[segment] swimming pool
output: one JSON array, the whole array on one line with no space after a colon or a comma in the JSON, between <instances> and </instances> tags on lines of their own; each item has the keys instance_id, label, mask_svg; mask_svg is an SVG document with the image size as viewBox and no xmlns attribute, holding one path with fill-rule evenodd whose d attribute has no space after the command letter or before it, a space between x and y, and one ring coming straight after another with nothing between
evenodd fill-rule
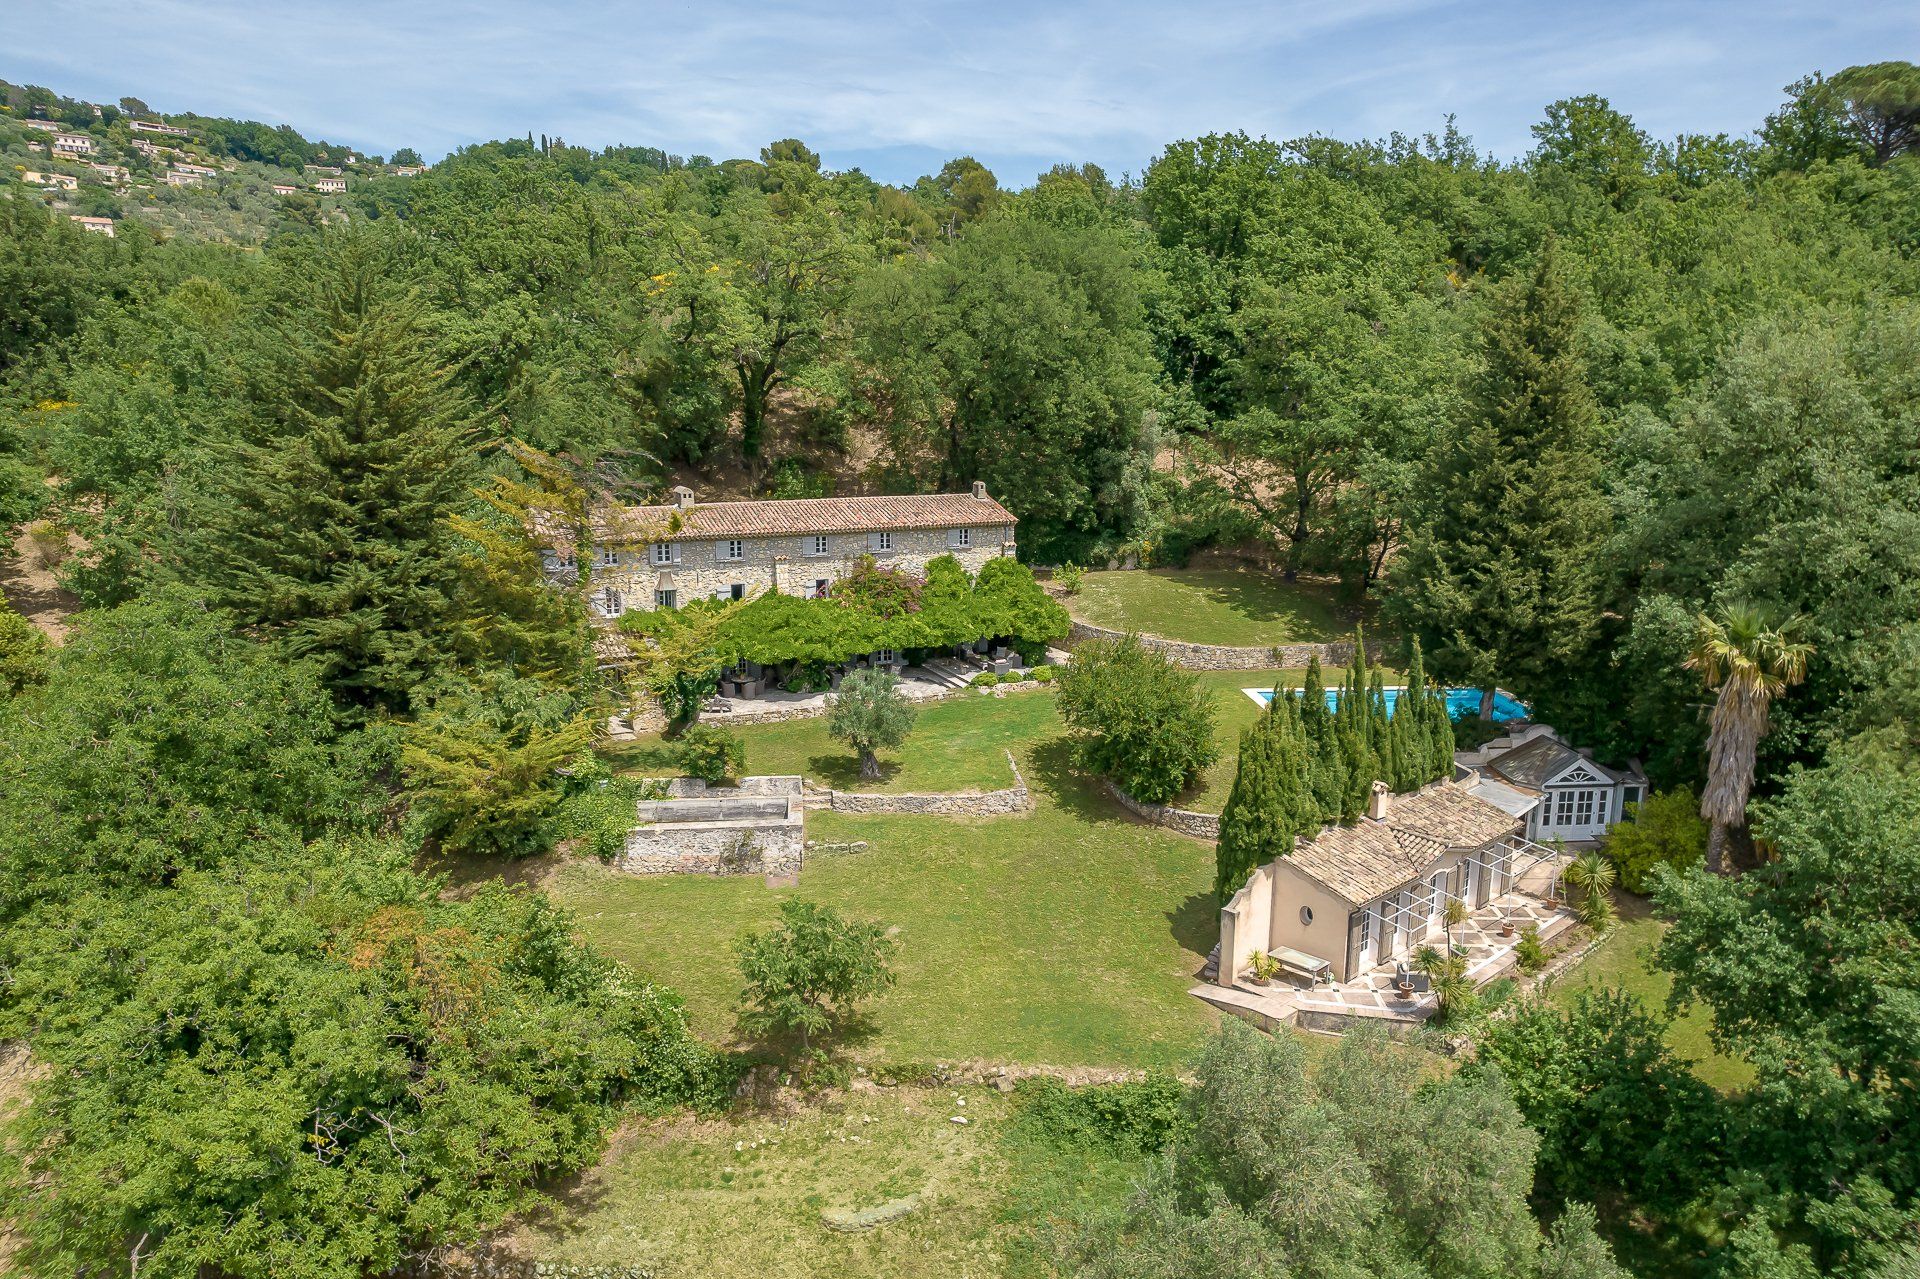
<instances>
[{"instance_id":1,"label":"swimming pool","mask_svg":"<svg viewBox=\"0 0 1920 1279\"><path fill-rule=\"evenodd\" d=\"M1482 690L1470 688L1445 689L1448 712L1451 718L1456 719L1478 714ZM1496 690L1493 717L1496 723L1528 718L1530 711L1526 706L1504 690ZM1270 703L1273 690L1249 688L1242 690L1263 707ZM1384 698L1388 716L1392 715L1402 685L1384 689ZM1329 688L1324 694L1329 710L1337 708L1341 691Z\"/></svg>"}]
</instances>

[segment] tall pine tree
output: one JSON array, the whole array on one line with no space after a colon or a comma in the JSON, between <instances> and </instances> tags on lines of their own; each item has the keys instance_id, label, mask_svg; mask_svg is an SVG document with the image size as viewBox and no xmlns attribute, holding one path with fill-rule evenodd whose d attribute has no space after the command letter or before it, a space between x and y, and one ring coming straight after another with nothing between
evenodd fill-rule
<instances>
[{"instance_id":1,"label":"tall pine tree","mask_svg":"<svg viewBox=\"0 0 1920 1279\"><path fill-rule=\"evenodd\" d=\"M1609 524L1596 441L1597 410L1578 345L1579 305L1557 267L1557 251L1550 236L1529 273L1496 289L1482 331L1483 365L1474 382L1465 414L1436 448L1426 483L1427 503L1414 519L1395 571L1390 606L1406 631L1422 640L1436 676L1483 689L1482 713L1489 716L1496 682L1537 689L1585 651L1594 639L1600 615L1596 561Z\"/></svg>"},{"instance_id":2,"label":"tall pine tree","mask_svg":"<svg viewBox=\"0 0 1920 1279\"><path fill-rule=\"evenodd\" d=\"M282 295L266 330L267 358L247 421L227 450L183 550L183 573L245 622L280 641L292 654L313 657L340 704L352 712L405 709L411 691L453 658L450 599L456 588L459 552L447 518L472 502L476 470L468 434L473 412L438 351L421 302L395 279L399 265L385 238L364 231L326 239L314 254L283 269Z\"/></svg>"}]
</instances>

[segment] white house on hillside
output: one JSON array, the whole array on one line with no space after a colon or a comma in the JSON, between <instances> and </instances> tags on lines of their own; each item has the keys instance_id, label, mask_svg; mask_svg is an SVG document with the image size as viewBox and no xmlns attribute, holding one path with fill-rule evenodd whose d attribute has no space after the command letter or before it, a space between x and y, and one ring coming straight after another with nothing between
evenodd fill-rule
<instances>
[{"instance_id":1,"label":"white house on hillside","mask_svg":"<svg viewBox=\"0 0 1920 1279\"><path fill-rule=\"evenodd\" d=\"M1599 763L1586 751L1571 746L1548 724L1532 724L1490 741L1479 749L1455 752L1456 767L1475 776L1464 780L1474 794L1525 821L1525 838L1541 842L1558 839L1572 844L1602 838L1608 826L1623 819L1627 805L1644 799L1648 781L1636 761L1617 769Z\"/></svg>"}]
</instances>

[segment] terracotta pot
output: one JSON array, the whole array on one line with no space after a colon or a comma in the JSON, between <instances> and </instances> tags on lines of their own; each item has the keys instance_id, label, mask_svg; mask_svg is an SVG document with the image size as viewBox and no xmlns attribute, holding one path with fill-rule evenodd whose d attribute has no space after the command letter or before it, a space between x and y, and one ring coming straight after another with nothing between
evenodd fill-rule
<instances>
[{"instance_id":1,"label":"terracotta pot","mask_svg":"<svg viewBox=\"0 0 1920 1279\"><path fill-rule=\"evenodd\" d=\"M1245 979L1251 984L1260 987L1267 987L1270 983L1270 979L1265 977L1249 973Z\"/></svg>"},{"instance_id":2,"label":"terracotta pot","mask_svg":"<svg viewBox=\"0 0 1920 1279\"><path fill-rule=\"evenodd\" d=\"M1404 999L1411 999L1414 994L1414 989L1411 983L1401 985L1396 985L1395 992L1398 997Z\"/></svg>"},{"instance_id":3,"label":"terracotta pot","mask_svg":"<svg viewBox=\"0 0 1920 1279\"><path fill-rule=\"evenodd\" d=\"M1502 922L1500 936L1504 939L1510 938L1514 936L1515 931L1513 923L1509 920Z\"/></svg>"}]
</instances>

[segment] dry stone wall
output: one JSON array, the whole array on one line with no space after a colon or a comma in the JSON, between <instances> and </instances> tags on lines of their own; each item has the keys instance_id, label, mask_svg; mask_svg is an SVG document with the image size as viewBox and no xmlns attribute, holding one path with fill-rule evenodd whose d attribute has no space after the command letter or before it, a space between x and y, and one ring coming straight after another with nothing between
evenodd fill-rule
<instances>
[{"instance_id":1,"label":"dry stone wall","mask_svg":"<svg viewBox=\"0 0 1920 1279\"><path fill-rule=\"evenodd\" d=\"M1220 816L1140 801L1110 780L1105 780L1104 784L1109 794L1122 806L1141 820L1192 837L1208 840L1218 840L1220 832Z\"/></svg>"},{"instance_id":2,"label":"dry stone wall","mask_svg":"<svg viewBox=\"0 0 1920 1279\"><path fill-rule=\"evenodd\" d=\"M855 792L807 785L803 793L803 804L809 808L856 814L893 814L947 816L999 816L1028 812L1033 806L1031 795L1010 752L1007 759L1015 781L1015 786L987 792L911 793Z\"/></svg>"},{"instance_id":3,"label":"dry stone wall","mask_svg":"<svg viewBox=\"0 0 1920 1279\"><path fill-rule=\"evenodd\" d=\"M1316 656L1323 666L1342 666L1352 661L1353 646L1350 640L1321 643L1287 644L1265 647L1241 647L1197 644L1146 634L1137 634L1144 647L1165 653L1176 665L1189 670L1255 670L1279 667L1305 667ZM1097 639L1117 639L1129 633L1074 620L1069 635L1069 645ZM1369 642L1369 657L1376 660L1383 651L1377 643Z\"/></svg>"}]
</instances>

